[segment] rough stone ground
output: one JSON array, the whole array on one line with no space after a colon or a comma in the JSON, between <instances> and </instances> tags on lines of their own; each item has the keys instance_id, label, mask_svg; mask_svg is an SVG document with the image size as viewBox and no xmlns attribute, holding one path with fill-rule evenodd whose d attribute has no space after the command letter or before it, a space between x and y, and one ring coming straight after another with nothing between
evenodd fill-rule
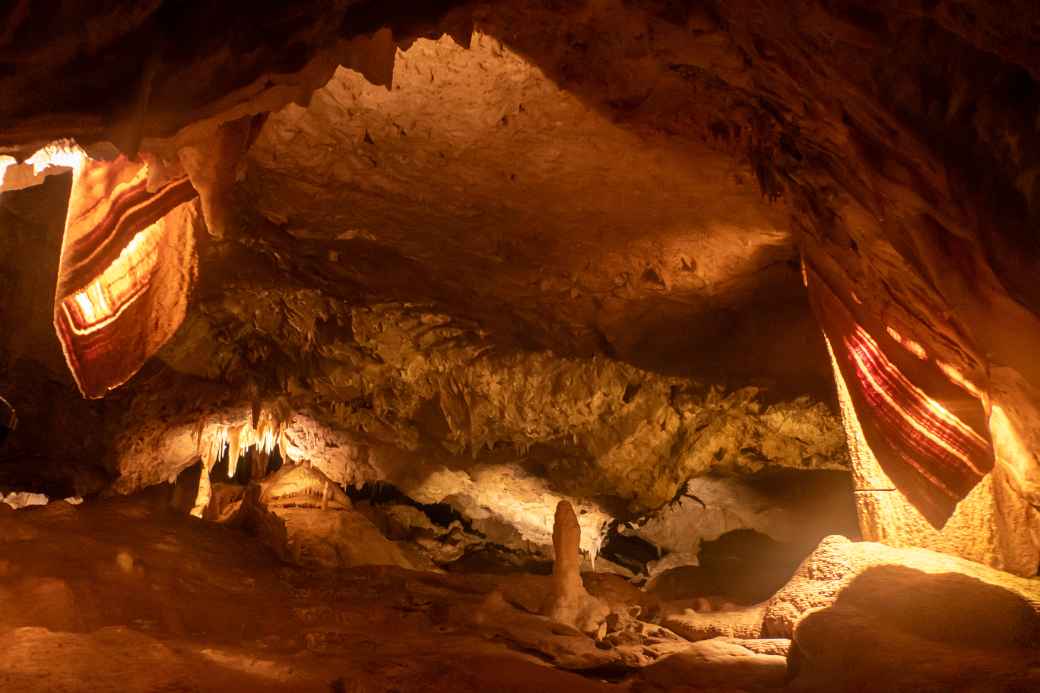
<instances>
[{"instance_id":1,"label":"rough stone ground","mask_svg":"<svg viewBox=\"0 0 1040 693\"><path fill-rule=\"evenodd\" d=\"M530 612L546 591L548 577L537 576L447 575L377 565L333 572L301 570L281 563L255 539L241 532L171 512L166 495L158 491L71 506L62 501L31 510L0 510L0 690L39 691L562 691L767 690L786 685L798 690L863 690L882 673L896 690L976 690L995 671L989 690L1028 690L1036 681L1040 583L922 550L915 560L936 557L935 569L954 572L926 576L897 562L909 552L829 538L777 597L795 610L794 648L785 639L715 638L690 643L660 626L624 615L637 598L585 576L587 588L611 605L610 634L598 641ZM909 619L897 613L919 593L924 595ZM899 671L882 664L899 647ZM896 579L877 582L879 565ZM801 601L783 597L792 593L812 596Z\"/></svg>"},{"instance_id":2,"label":"rough stone ground","mask_svg":"<svg viewBox=\"0 0 1040 693\"><path fill-rule=\"evenodd\" d=\"M604 690L603 684L546 666L534 656L516 651L475 628L468 632L452 619L452 610L474 610L493 586L485 580L423 574L387 568L358 569L337 574L310 573L285 566L253 539L216 525L167 513L158 499L136 497L74 507L60 502L33 513L0 512L2 555L0 562L0 690L49 691L279 691L486 690L493 680L495 690Z\"/></svg>"},{"instance_id":3,"label":"rough stone ground","mask_svg":"<svg viewBox=\"0 0 1040 693\"><path fill-rule=\"evenodd\" d=\"M48 325L56 239L63 212L61 204L3 204L5 259L33 276L1 273L2 323L34 325L2 348L0 386L27 422L0 477L32 472L34 484L100 491L116 473L135 469L112 456L92 469L69 469L127 447L96 423L130 430L122 415L153 423L174 412L195 422L216 412L181 389L150 401L145 383L160 370L243 398L296 396L295 409L322 412L325 423L421 455L533 451L532 466L567 460L552 480L581 478L585 498L607 491L639 508L659 506L723 447L734 463L813 461L811 450L762 431L762 419L787 421L725 397L727 416L672 401L674 375L741 386L764 378L794 386L791 396L829 389L824 351L799 282L798 255L862 306L864 315L918 342L935 368L985 394L998 466L939 533L903 506L891 484L857 470L857 497L868 537L944 550L1029 576L1040 560L1040 444L1040 293L1037 289L1040 151L1037 2L809 0L671 1L369 3L321 0L266 4L245 27L228 3L88 3L69 0L53 11L23 1L2 14L0 146L20 159L57 136L170 159L201 149L219 123L270 111L266 129L245 161L214 161L214 170L245 169L227 199L195 171L213 242L201 251L199 297L182 333L118 400L90 407L73 399ZM538 362L535 405L560 382L607 359L619 362L608 390L620 416L585 418L580 410L549 411L490 416L526 381L518 376ZM403 321L409 305L417 321L446 319L429 354L392 349L379 325ZM489 335L478 367L468 367L458 331ZM704 422L736 444L691 447Z\"/></svg>"}]
</instances>

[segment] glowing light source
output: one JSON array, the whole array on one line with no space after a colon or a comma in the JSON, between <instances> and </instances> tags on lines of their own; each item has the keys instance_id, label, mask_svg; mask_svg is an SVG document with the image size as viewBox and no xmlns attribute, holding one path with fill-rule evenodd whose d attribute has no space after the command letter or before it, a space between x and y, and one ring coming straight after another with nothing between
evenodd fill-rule
<instances>
[{"instance_id":1,"label":"glowing light source","mask_svg":"<svg viewBox=\"0 0 1040 693\"><path fill-rule=\"evenodd\" d=\"M80 170L86 158L85 152L77 145L70 141L57 141L49 144L39 149L24 162L33 166L33 173L37 175L51 167L64 167L71 168L75 172Z\"/></svg>"},{"instance_id":2,"label":"glowing light source","mask_svg":"<svg viewBox=\"0 0 1040 693\"><path fill-rule=\"evenodd\" d=\"M994 403L991 407L989 424L994 444L1005 467L1022 487L1026 486L1030 470L1035 466L1036 458L1023 441L1021 436L1001 405Z\"/></svg>"}]
</instances>

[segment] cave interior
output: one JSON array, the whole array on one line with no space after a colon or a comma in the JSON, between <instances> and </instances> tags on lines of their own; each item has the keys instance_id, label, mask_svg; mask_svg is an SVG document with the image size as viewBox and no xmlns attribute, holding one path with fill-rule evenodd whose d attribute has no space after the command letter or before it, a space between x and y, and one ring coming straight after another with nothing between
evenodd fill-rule
<instances>
[{"instance_id":1,"label":"cave interior","mask_svg":"<svg viewBox=\"0 0 1040 693\"><path fill-rule=\"evenodd\" d=\"M0 691L619 691L1040 691L1040 106L1040 7L1032 0L412 0L258 0L247 7L199 0L14 2L0 3Z\"/></svg>"}]
</instances>

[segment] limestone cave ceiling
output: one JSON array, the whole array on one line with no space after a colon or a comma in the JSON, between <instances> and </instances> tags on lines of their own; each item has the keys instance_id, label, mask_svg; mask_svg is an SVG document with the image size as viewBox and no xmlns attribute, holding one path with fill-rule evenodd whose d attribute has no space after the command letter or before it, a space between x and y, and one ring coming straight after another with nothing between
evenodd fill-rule
<instances>
[{"instance_id":1,"label":"limestone cave ceiling","mask_svg":"<svg viewBox=\"0 0 1040 693\"><path fill-rule=\"evenodd\" d=\"M1021 573L1040 562L1040 466L1030 453L1040 437L1036 264L1040 195L1040 25L1034 3L824 1L477 3L266 2L251 8L249 23L223 4L154 2L59 3L52 13L18 1L0 15L0 152L21 161L50 141L72 137L91 159L112 162L119 151L149 165L149 192L186 174L201 197L180 222L199 227L197 275L182 325L136 379L101 403L82 405L85 417L102 412L120 443L104 464L127 489L164 480L190 463L200 421L258 427L260 409L286 409L314 419L323 450L350 450L340 483L385 478L423 494L407 471L431 460L453 470L467 458L542 478L557 492L611 504L614 515L661 507L697 474L785 468L841 469L847 463L827 348L805 294L802 264L857 305L863 323L895 333L889 349L918 347L926 355L903 369L910 382L939 373L967 393L985 472L967 476L918 531L926 534L984 506L1015 546L957 549ZM882 460L877 475L856 477L862 519L906 484ZM59 182L1 204L21 228L60 228L64 207L44 220L24 217L25 200L58 198ZM54 365L32 328L4 348L11 374L32 360ZM853 387L852 408L871 442L888 423ZM26 277L1 317L38 310ZM36 181L35 172L14 164L7 178ZM69 384L61 367L36 377ZM911 407L886 402L895 417Z\"/></svg>"}]
</instances>

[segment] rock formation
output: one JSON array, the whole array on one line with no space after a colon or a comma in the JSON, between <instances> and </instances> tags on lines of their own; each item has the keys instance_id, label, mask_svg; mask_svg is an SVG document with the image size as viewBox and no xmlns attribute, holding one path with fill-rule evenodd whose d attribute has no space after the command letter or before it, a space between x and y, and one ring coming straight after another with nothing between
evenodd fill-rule
<instances>
[{"instance_id":1,"label":"rock formation","mask_svg":"<svg viewBox=\"0 0 1040 693\"><path fill-rule=\"evenodd\" d=\"M913 576L944 575L965 576L971 580L957 584L976 585L985 594L991 587L1008 594L1021 608L1027 622L1031 623L1029 613L1040 612L1040 581L1015 576L960 558L923 549L899 549L872 542L852 542L843 537L834 536L824 539L795 572L790 581L768 600L752 607L702 614L678 605L678 609L665 607L663 623L689 639L698 640L721 636L745 638L771 637L790 638L803 617L814 610L829 608L839 599L849 585L870 570L881 576L887 572ZM882 600L886 588L869 598ZM917 578L894 579L895 584L910 582ZM870 578L861 584L876 584L880 578ZM928 577L921 577L920 582L929 583Z\"/></svg>"},{"instance_id":2,"label":"rock formation","mask_svg":"<svg viewBox=\"0 0 1040 693\"><path fill-rule=\"evenodd\" d=\"M1024 604L1031 604L1034 610L1040 608L1040 582L1033 580L1020 578L956 557L921 549L895 549L871 542L851 542L841 537L829 537L807 558L788 584L770 600L765 611L763 633L778 637L789 637L799 619L809 610L828 606L843 593L846 587L866 571L881 566L895 566L908 569L913 574L937 575L952 574L967 576L974 582L995 587L1014 595ZM882 599L884 595L880 593L873 598Z\"/></svg>"},{"instance_id":3,"label":"rock formation","mask_svg":"<svg viewBox=\"0 0 1040 693\"><path fill-rule=\"evenodd\" d=\"M555 510L553 533L554 560L552 578L552 587L544 612L555 621L572 626L585 633L596 633L609 613L607 606L587 592L582 581L580 551L581 530L572 506L568 501L560 501Z\"/></svg>"},{"instance_id":4,"label":"rock formation","mask_svg":"<svg viewBox=\"0 0 1040 693\"><path fill-rule=\"evenodd\" d=\"M407 568L414 567L399 547L384 537L366 517L355 511L349 499L342 490L322 473L308 464L284 467L247 489L244 496L244 523L251 528L283 559L305 567L330 569L369 565L395 565Z\"/></svg>"},{"instance_id":5,"label":"rock formation","mask_svg":"<svg viewBox=\"0 0 1040 693\"><path fill-rule=\"evenodd\" d=\"M838 676L852 685L869 686L881 680L895 690L958 689L970 681L1005 690L1029 690L1039 684L1037 647L1040 643L1040 615L1037 611L1036 591L1031 592L1032 603L1022 595L958 572L929 573L898 565L867 568L851 580L829 607L810 610L796 625L790 661L801 690L825 690Z\"/></svg>"}]
</instances>

